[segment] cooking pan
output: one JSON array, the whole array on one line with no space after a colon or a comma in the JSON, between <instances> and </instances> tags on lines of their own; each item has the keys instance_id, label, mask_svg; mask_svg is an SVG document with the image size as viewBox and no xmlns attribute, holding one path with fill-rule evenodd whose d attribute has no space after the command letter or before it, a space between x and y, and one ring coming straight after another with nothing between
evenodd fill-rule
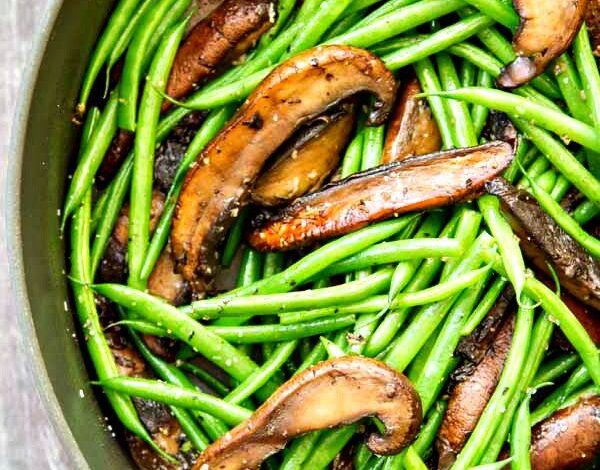
<instances>
[{"instance_id":1,"label":"cooking pan","mask_svg":"<svg viewBox=\"0 0 600 470\"><path fill-rule=\"evenodd\" d=\"M44 19L39 22L38 33L23 81L19 105L14 121L12 142L8 168L6 232L13 294L26 353L36 376L39 393L73 468L98 470L134 468L124 449L115 438L109 424L114 421L100 394L95 393L89 385L90 369L80 348L66 281L65 245L59 234L59 212L64 196L67 173L71 169L79 138L79 128L71 124L72 112L87 61L97 37L113 6L115 0L49 0Z\"/></svg>"}]
</instances>

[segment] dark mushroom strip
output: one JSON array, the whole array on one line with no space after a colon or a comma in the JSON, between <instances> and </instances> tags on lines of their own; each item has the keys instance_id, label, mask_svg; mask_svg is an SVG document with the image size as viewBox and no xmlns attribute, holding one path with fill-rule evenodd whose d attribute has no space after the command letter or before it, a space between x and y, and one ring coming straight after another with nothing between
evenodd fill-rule
<instances>
[{"instance_id":1,"label":"dark mushroom strip","mask_svg":"<svg viewBox=\"0 0 600 470\"><path fill-rule=\"evenodd\" d=\"M504 290L492 308L474 331L468 336L463 338L460 342L457 349L462 356L474 363L479 363L482 359L496 338L499 328L503 322L515 297L515 292L510 284Z\"/></svg>"},{"instance_id":2,"label":"dark mushroom strip","mask_svg":"<svg viewBox=\"0 0 600 470\"><path fill-rule=\"evenodd\" d=\"M477 147L455 150L411 158L360 173L330 185L318 192L299 199L287 207L272 215L261 214L254 221L254 229L249 236L249 241L254 248L261 250L286 250L298 248L318 241L350 232L371 223L411 211L431 209L476 196L485 183L501 172L512 161L513 149L510 144L503 142L494 142Z\"/></svg>"},{"instance_id":3,"label":"dark mushroom strip","mask_svg":"<svg viewBox=\"0 0 600 470\"><path fill-rule=\"evenodd\" d=\"M188 281L197 281L196 288L201 291L214 273L218 244L222 240L227 227L245 202L249 191L267 160L300 126L321 114L330 107L360 92L369 91L377 97L368 124L378 125L385 121L391 108L396 88L395 78L379 58L364 50L346 46L323 46L301 53L275 69L251 95L229 124L205 149L197 158L197 163L188 173L178 202L171 233L173 251L184 276Z\"/></svg>"},{"instance_id":4,"label":"dark mushroom strip","mask_svg":"<svg viewBox=\"0 0 600 470\"><path fill-rule=\"evenodd\" d=\"M195 470L219 469L224 470L250 470L259 468L262 461L279 450L283 449L288 441L295 437L315 430L326 429L355 422L364 417L376 417L383 422L386 431L382 435L375 433L368 436L367 445L371 451L379 455L396 454L411 443L417 435L422 417L420 400L415 390L406 378L381 362L362 357L355 356L333 359L322 363L296 376L281 387L257 410L249 420L239 425L204 451L194 466Z\"/></svg>"},{"instance_id":5,"label":"dark mushroom strip","mask_svg":"<svg viewBox=\"0 0 600 470\"><path fill-rule=\"evenodd\" d=\"M573 239L560 228L556 223L537 203L528 193L517 189L500 177L487 184L487 188L490 193L498 196L502 199L503 206L516 233L520 238L522 248L525 254L538 269L550 275L547 263L551 263L559 278L561 285L579 300L597 309L600 308L600 263Z\"/></svg>"},{"instance_id":6,"label":"dark mushroom strip","mask_svg":"<svg viewBox=\"0 0 600 470\"><path fill-rule=\"evenodd\" d=\"M564 470L592 468L600 457L600 396L594 395L583 397L573 405L558 411L551 417L535 426L532 431L531 458L531 465L533 470Z\"/></svg>"},{"instance_id":7,"label":"dark mushroom strip","mask_svg":"<svg viewBox=\"0 0 600 470\"><path fill-rule=\"evenodd\" d=\"M441 147L441 135L426 100L414 96L422 92L418 79L412 78L405 86L399 98L395 112L389 125L386 137L382 160L384 164L401 161L408 157L428 154L439 151Z\"/></svg>"},{"instance_id":8,"label":"dark mushroom strip","mask_svg":"<svg viewBox=\"0 0 600 470\"><path fill-rule=\"evenodd\" d=\"M263 206L277 206L285 203L321 188L327 179L339 165L341 154L349 142L355 122L355 113L352 105L345 105L320 116L300 130L294 138L287 144L275 162L257 181L251 192L252 201Z\"/></svg>"},{"instance_id":9,"label":"dark mushroom strip","mask_svg":"<svg viewBox=\"0 0 600 470\"><path fill-rule=\"evenodd\" d=\"M482 360L477 364L468 363L460 368L454 375L454 379L459 382L454 386L437 438L436 445L439 456L438 469L446 469L450 468L473 430L495 389L499 379L511 345L514 326L514 315L504 322L498 333L493 344L488 350Z\"/></svg>"},{"instance_id":10,"label":"dark mushroom strip","mask_svg":"<svg viewBox=\"0 0 600 470\"><path fill-rule=\"evenodd\" d=\"M595 56L600 56L600 0L588 0L588 4L586 14L586 22L594 51Z\"/></svg>"},{"instance_id":11,"label":"dark mushroom strip","mask_svg":"<svg viewBox=\"0 0 600 470\"><path fill-rule=\"evenodd\" d=\"M570 45L580 28L586 12L588 0L557 0L551 1L529 0L512 0L521 19L519 27L514 37L513 46L518 56L513 62L505 67L498 80L500 87L513 88L524 84L542 73L551 62L565 51Z\"/></svg>"}]
</instances>

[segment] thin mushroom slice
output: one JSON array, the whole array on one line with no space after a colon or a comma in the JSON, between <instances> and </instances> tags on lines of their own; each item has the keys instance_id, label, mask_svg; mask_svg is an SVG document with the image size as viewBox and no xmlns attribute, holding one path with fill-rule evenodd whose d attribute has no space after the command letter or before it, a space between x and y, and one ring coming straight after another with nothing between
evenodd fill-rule
<instances>
[{"instance_id":1,"label":"thin mushroom slice","mask_svg":"<svg viewBox=\"0 0 600 470\"><path fill-rule=\"evenodd\" d=\"M379 58L364 50L346 46L323 46L301 53L275 69L250 96L228 125L201 153L187 176L177 204L171 235L173 252L184 277L193 284L196 291L202 291L213 277L217 260L217 246L222 240L229 225L247 199L249 192L266 161L300 126L321 114L330 107L360 92L370 92L377 97L368 123L375 125L383 123L390 112L396 89L395 78Z\"/></svg>"},{"instance_id":2,"label":"thin mushroom slice","mask_svg":"<svg viewBox=\"0 0 600 470\"><path fill-rule=\"evenodd\" d=\"M600 396L596 395L582 397L578 402L557 412L546 420L533 427L531 449L530 453L532 469L537 470L560 470L594 468L600 455Z\"/></svg>"},{"instance_id":3,"label":"thin mushroom slice","mask_svg":"<svg viewBox=\"0 0 600 470\"><path fill-rule=\"evenodd\" d=\"M460 149L411 158L363 172L327 186L323 190L298 199L292 204L273 214L260 214L253 221L254 229L249 235L248 240L253 247L260 250L287 250L294 249L356 230L368 224L408 212L431 209L476 196L487 181L493 178L511 163L514 148L506 142L493 142L477 147Z\"/></svg>"},{"instance_id":4,"label":"thin mushroom slice","mask_svg":"<svg viewBox=\"0 0 600 470\"><path fill-rule=\"evenodd\" d=\"M586 22L594 51L595 56L600 56L600 0L588 0L588 5L586 15Z\"/></svg>"},{"instance_id":5,"label":"thin mushroom slice","mask_svg":"<svg viewBox=\"0 0 600 470\"><path fill-rule=\"evenodd\" d=\"M426 100L414 96L422 92L418 79L413 77L404 87L400 95L395 112L389 125L386 137L382 160L384 164L401 161L409 157L428 154L439 151L441 147L441 135Z\"/></svg>"},{"instance_id":6,"label":"thin mushroom slice","mask_svg":"<svg viewBox=\"0 0 600 470\"><path fill-rule=\"evenodd\" d=\"M352 423L366 417L378 417L385 426L385 433L381 435L375 433L368 436L367 445L371 451L379 455L397 454L414 440L418 432L422 418L421 403L416 391L405 377L379 361L355 356L333 359L322 363L296 376L281 387L247 420L207 448L201 455L193 468L197 470L249 470L258 468L263 460L285 447L287 441L305 433Z\"/></svg>"},{"instance_id":7,"label":"thin mushroom slice","mask_svg":"<svg viewBox=\"0 0 600 470\"><path fill-rule=\"evenodd\" d=\"M265 173L260 176L251 192L252 201L263 206L278 206L321 188L327 179L339 165L341 154L349 142L355 122L355 115L354 106L346 104L320 116L299 131L295 137L287 144L275 162Z\"/></svg>"},{"instance_id":8,"label":"thin mushroom slice","mask_svg":"<svg viewBox=\"0 0 600 470\"><path fill-rule=\"evenodd\" d=\"M506 66L498 80L499 85L506 88L512 88L521 86L542 73L552 61L567 50L580 28L585 16L588 0L555 0L551 1L529 0L512 0L521 20L520 24L513 41L513 47L518 56L513 62Z\"/></svg>"},{"instance_id":9,"label":"thin mushroom slice","mask_svg":"<svg viewBox=\"0 0 600 470\"><path fill-rule=\"evenodd\" d=\"M597 309L600 308L600 262L591 255L570 236L560 228L552 218L538 205L536 200L527 193L519 190L501 178L496 178L487 185L488 192L500 197L505 211L516 233L519 237L523 251L536 268L550 276L548 263L551 263L559 278L560 284L579 300Z\"/></svg>"}]
</instances>

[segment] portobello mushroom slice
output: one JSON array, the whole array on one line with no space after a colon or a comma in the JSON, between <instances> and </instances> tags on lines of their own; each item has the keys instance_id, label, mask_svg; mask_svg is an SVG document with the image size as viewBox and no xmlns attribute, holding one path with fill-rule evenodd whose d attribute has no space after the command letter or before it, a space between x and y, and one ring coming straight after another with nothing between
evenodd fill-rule
<instances>
[{"instance_id":1,"label":"portobello mushroom slice","mask_svg":"<svg viewBox=\"0 0 600 470\"><path fill-rule=\"evenodd\" d=\"M264 173L260 176L251 192L252 201L263 206L278 206L311 192L320 189L326 180L339 165L341 155L349 142L355 122L355 114L353 105L347 104L334 109L318 117L312 122L301 128L290 142L285 145L275 163Z\"/></svg>"},{"instance_id":2,"label":"portobello mushroom slice","mask_svg":"<svg viewBox=\"0 0 600 470\"><path fill-rule=\"evenodd\" d=\"M360 92L369 91L377 97L368 124L377 125L385 121L391 108L396 89L395 78L379 58L364 50L346 46L331 45L315 48L298 55L276 68L250 96L242 107L226 127L201 153L186 178L177 204L171 235L173 252L185 279L194 283L194 290L202 291L213 276L218 254L216 248L223 238L227 228L240 209L247 201L249 192L266 161L300 126L321 114L330 107Z\"/></svg>"},{"instance_id":3,"label":"portobello mushroom slice","mask_svg":"<svg viewBox=\"0 0 600 470\"><path fill-rule=\"evenodd\" d=\"M493 142L477 147L454 150L412 158L382 166L363 172L327 186L322 190L299 199L274 214L260 214L253 220L254 228L247 238L253 247L260 250L287 250L294 249L332 237L345 234L371 223L412 211L430 209L474 197L483 189L485 183L500 173L512 161L513 149L510 144L503 142Z\"/></svg>"},{"instance_id":4,"label":"portobello mushroom slice","mask_svg":"<svg viewBox=\"0 0 600 470\"><path fill-rule=\"evenodd\" d=\"M600 263L571 237L561 229L551 217L538 205L536 200L526 192L519 190L501 178L496 178L487 185L488 192L500 197L505 211L513 228L520 239L523 251L537 269L550 276L549 262L559 277L560 284L579 300L597 309L600 308Z\"/></svg>"},{"instance_id":5,"label":"portobello mushroom slice","mask_svg":"<svg viewBox=\"0 0 600 470\"><path fill-rule=\"evenodd\" d=\"M521 20L519 27L513 39L513 47L518 57L511 63L505 67L498 79L498 84L503 87L510 88L521 86L542 73L551 62L567 50L582 25L586 12L588 0L558 0L550 1L528 0L512 0Z\"/></svg>"},{"instance_id":6,"label":"portobello mushroom slice","mask_svg":"<svg viewBox=\"0 0 600 470\"><path fill-rule=\"evenodd\" d=\"M595 56L600 56L600 0L588 0L588 4L586 14L586 22L594 51Z\"/></svg>"},{"instance_id":7,"label":"portobello mushroom slice","mask_svg":"<svg viewBox=\"0 0 600 470\"><path fill-rule=\"evenodd\" d=\"M530 451L532 470L565 470L591 468L600 459L600 396L596 395L582 397L578 402L557 412L546 420L535 426L532 431L532 443Z\"/></svg>"},{"instance_id":8,"label":"portobello mushroom slice","mask_svg":"<svg viewBox=\"0 0 600 470\"><path fill-rule=\"evenodd\" d=\"M417 393L405 377L379 361L362 357L354 356L334 359L322 363L298 375L279 388L250 418L207 448L200 456L193 468L197 470L217 469L222 470L249 470L259 468L262 461L283 448L289 440L305 433L352 423L364 417L378 417L386 427L382 435L375 433L368 436L367 445L371 451L379 455L396 454L412 442L417 435L422 418L421 404Z\"/></svg>"},{"instance_id":9,"label":"portobello mushroom slice","mask_svg":"<svg viewBox=\"0 0 600 470\"><path fill-rule=\"evenodd\" d=\"M396 109L388 128L383 152L382 163L386 164L403 160L408 157L429 154L441 150L441 135L426 100L414 96L422 92L418 79L414 76L405 86L399 98Z\"/></svg>"},{"instance_id":10,"label":"portobello mushroom slice","mask_svg":"<svg viewBox=\"0 0 600 470\"><path fill-rule=\"evenodd\" d=\"M494 341L479 364L468 363L460 368L454 375L453 379L458 382L454 387L437 437L436 446L439 456L438 469L444 470L451 467L477 423L495 389L498 382L511 345L514 328L514 314L503 323Z\"/></svg>"}]
</instances>

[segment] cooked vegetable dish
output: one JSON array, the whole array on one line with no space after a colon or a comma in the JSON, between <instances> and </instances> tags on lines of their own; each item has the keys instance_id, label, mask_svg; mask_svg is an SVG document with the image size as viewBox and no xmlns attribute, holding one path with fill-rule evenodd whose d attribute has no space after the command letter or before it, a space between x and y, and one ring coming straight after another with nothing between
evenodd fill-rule
<instances>
[{"instance_id":1,"label":"cooked vegetable dish","mask_svg":"<svg viewBox=\"0 0 600 470\"><path fill-rule=\"evenodd\" d=\"M546 470L600 468L600 68L600 3L596 0L313 0L118 0L91 54L72 121L81 130L81 144L67 188L62 218L76 318L108 419L139 469L249 470L486 469Z\"/></svg>"}]
</instances>

